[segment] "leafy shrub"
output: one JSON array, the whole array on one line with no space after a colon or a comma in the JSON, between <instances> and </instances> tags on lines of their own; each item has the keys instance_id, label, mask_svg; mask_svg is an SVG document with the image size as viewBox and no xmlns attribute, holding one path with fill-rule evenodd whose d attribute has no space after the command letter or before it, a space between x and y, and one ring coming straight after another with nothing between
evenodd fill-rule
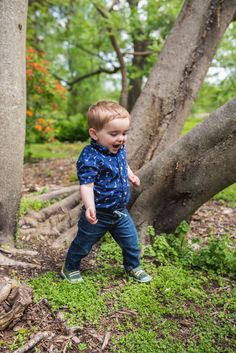
<instances>
[{"instance_id":1,"label":"leafy shrub","mask_svg":"<svg viewBox=\"0 0 236 353\"><path fill-rule=\"evenodd\" d=\"M148 227L147 231L153 238L153 243L145 249L145 254L154 258L161 264L169 264L167 263L179 264L186 267L199 268L206 270L212 270L218 273L233 276L236 274L236 250L232 247L229 236L225 235L218 238L211 238L206 246L196 249L193 245L194 239L192 244L187 241L187 234L190 226L184 221L177 228L174 234L164 234L156 235L152 227Z\"/></svg>"},{"instance_id":2,"label":"leafy shrub","mask_svg":"<svg viewBox=\"0 0 236 353\"><path fill-rule=\"evenodd\" d=\"M65 87L61 85L59 81L54 78L50 71L50 64L45 58L45 53L39 51L32 47L27 47L26 63L27 85L27 106L26 117L27 115L26 124L26 144L45 142L55 142L55 121L60 118L62 119L65 115L68 93Z\"/></svg>"},{"instance_id":3,"label":"leafy shrub","mask_svg":"<svg viewBox=\"0 0 236 353\"><path fill-rule=\"evenodd\" d=\"M71 115L68 119L58 120L56 123L56 138L60 141L66 141L71 142L80 141L84 141L88 139L87 125L87 121L83 115L79 113L79 114L72 116Z\"/></svg>"}]
</instances>

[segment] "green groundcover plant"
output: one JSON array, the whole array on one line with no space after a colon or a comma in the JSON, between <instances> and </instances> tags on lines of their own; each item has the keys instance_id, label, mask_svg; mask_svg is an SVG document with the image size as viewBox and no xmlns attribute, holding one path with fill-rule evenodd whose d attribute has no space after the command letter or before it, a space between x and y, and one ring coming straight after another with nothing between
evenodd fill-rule
<instances>
[{"instance_id":1,"label":"green groundcover plant","mask_svg":"<svg viewBox=\"0 0 236 353\"><path fill-rule=\"evenodd\" d=\"M166 234L156 235L154 229L149 227L147 231L152 239L151 245L145 248L142 266L154 277L149 285L137 283L126 275L121 267L122 259L121 251L108 233L99 246L95 261L83 270L84 282L74 285L69 284L66 280L62 280L58 273L51 272L32 279L29 283L34 288L34 298L36 302L46 297L53 310L58 311L63 314L69 325L79 326L85 338L87 329L92 329L103 335L110 330L109 352L126 353L229 353L235 352L236 338L235 320L236 300L236 289L234 276L236 271L235 253L233 238L227 235L217 238L210 238L207 244L202 245L198 239L188 240L187 235L189 227L185 221L177 229L174 234ZM77 347L78 352L91 351L88 342L82 340Z\"/></svg>"}]
</instances>

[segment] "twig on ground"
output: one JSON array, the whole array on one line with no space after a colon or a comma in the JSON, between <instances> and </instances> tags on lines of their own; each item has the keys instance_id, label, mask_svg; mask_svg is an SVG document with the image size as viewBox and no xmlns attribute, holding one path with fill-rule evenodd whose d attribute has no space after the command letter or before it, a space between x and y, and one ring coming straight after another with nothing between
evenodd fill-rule
<instances>
[{"instance_id":1,"label":"twig on ground","mask_svg":"<svg viewBox=\"0 0 236 353\"><path fill-rule=\"evenodd\" d=\"M111 337L111 332L107 331L109 332L106 332L104 340L102 347L102 350L104 350L108 344Z\"/></svg>"},{"instance_id":2,"label":"twig on ground","mask_svg":"<svg viewBox=\"0 0 236 353\"><path fill-rule=\"evenodd\" d=\"M41 340L46 339L52 339L55 335L54 333L47 331L43 332L40 332L38 333L22 347L14 351L13 353L24 353L28 351L39 343Z\"/></svg>"}]
</instances>

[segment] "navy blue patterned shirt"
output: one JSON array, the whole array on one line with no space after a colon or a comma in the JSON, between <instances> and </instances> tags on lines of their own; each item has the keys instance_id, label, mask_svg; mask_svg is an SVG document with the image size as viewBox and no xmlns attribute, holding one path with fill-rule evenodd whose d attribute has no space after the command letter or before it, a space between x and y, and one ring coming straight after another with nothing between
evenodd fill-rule
<instances>
[{"instance_id":1,"label":"navy blue patterned shirt","mask_svg":"<svg viewBox=\"0 0 236 353\"><path fill-rule=\"evenodd\" d=\"M123 145L116 154L109 151L106 147L102 146L92 139L90 145L87 145L83 150L77 162L77 175L81 185L85 184L94 183L95 208L115 210L126 206L129 200L130 194L130 190L128 178L128 166L126 158L126 150Z\"/></svg>"}]
</instances>

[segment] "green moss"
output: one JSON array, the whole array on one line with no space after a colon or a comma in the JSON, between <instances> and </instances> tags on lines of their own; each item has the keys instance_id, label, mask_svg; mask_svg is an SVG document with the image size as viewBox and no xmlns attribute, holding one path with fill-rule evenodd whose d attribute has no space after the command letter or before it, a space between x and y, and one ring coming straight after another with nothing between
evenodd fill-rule
<instances>
[{"instance_id":1,"label":"green moss","mask_svg":"<svg viewBox=\"0 0 236 353\"><path fill-rule=\"evenodd\" d=\"M39 211L41 209L45 207L48 207L51 203L48 201L41 201L37 199L32 199L29 197L24 197L21 199L20 210L20 214L21 218L23 216L31 210Z\"/></svg>"}]
</instances>

